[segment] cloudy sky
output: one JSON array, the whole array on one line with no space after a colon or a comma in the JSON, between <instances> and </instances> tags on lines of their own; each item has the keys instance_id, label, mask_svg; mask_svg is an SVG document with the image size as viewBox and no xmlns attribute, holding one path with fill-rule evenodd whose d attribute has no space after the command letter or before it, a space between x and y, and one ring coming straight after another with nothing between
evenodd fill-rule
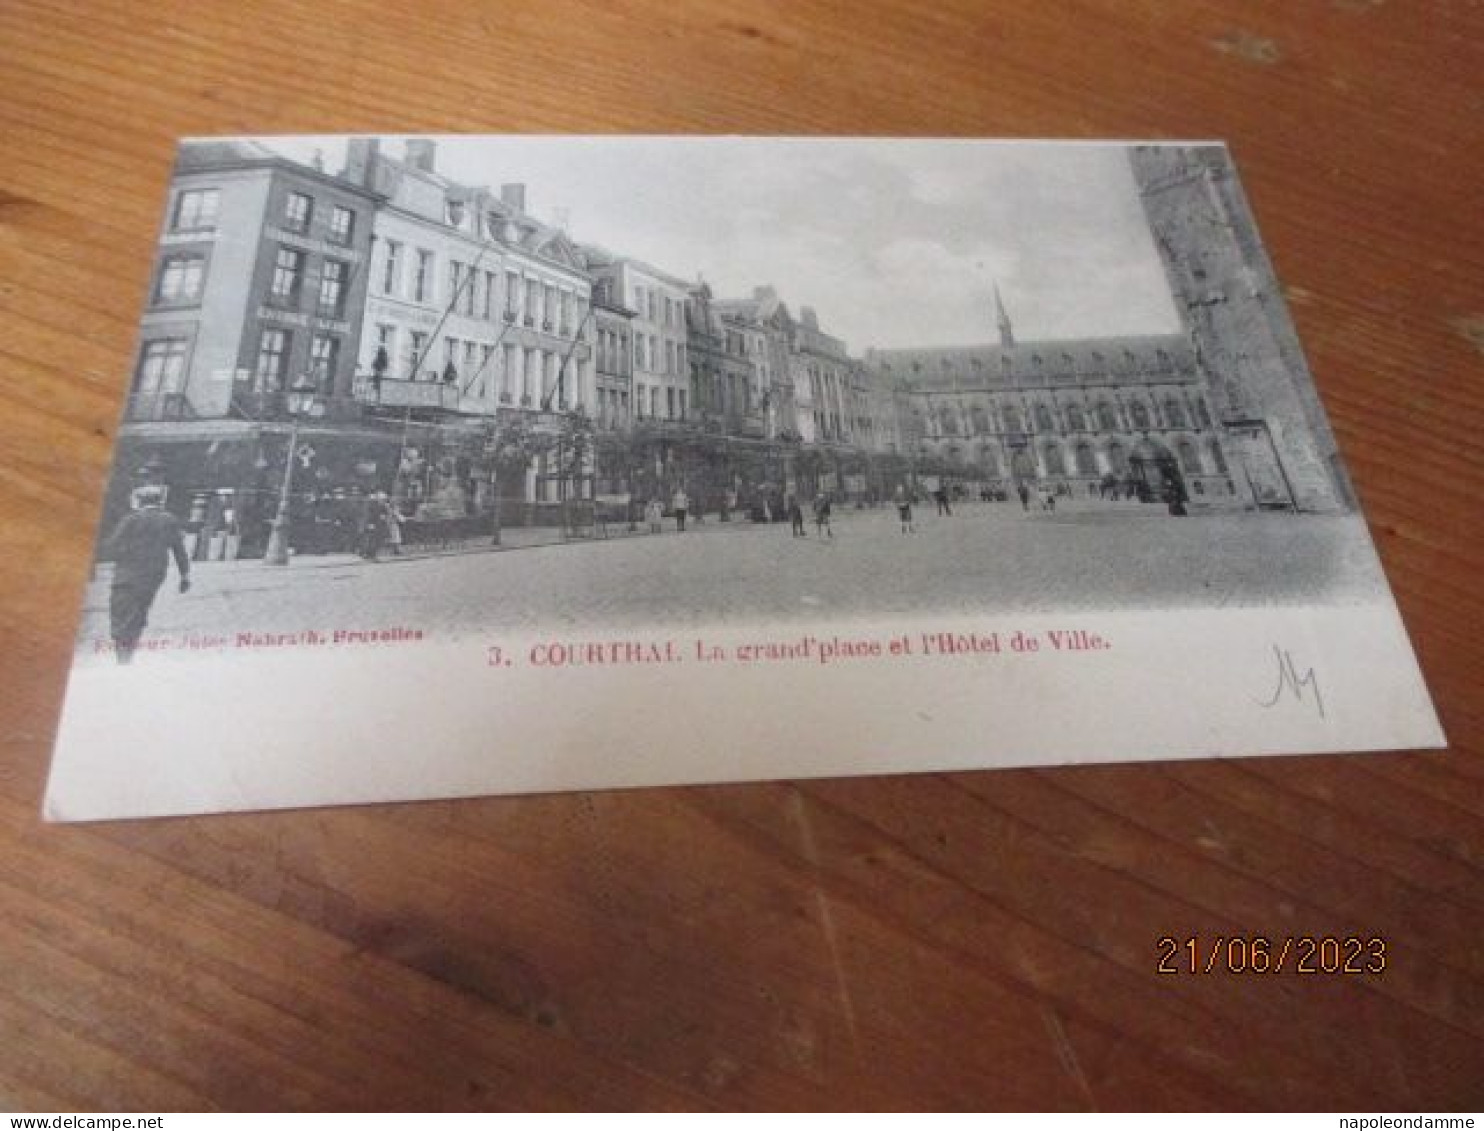
<instances>
[{"instance_id":1,"label":"cloudy sky","mask_svg":"<svg viewBox=\"0 0 1484 1131\"><path fill-rule=\"evenodd\" d=\"M526 183L528 210L547 222L564 223L575 238L646 260L684 279L705 278L720 297L741 296L762 282L775 285L792 311L813 305L825 327L859 353L869 347L966 344L994 339L991 287L998 283L1020 339L1173 332L1180 328L1121 147L951 141L692 138L438 138L437 171L468 184ZM273 139L263 142L299 160L320 149L330 172L342 168L344 141L336 138ZM391 137L387 149L400 157L404 140Z\"/></svg>"}]
</instances>

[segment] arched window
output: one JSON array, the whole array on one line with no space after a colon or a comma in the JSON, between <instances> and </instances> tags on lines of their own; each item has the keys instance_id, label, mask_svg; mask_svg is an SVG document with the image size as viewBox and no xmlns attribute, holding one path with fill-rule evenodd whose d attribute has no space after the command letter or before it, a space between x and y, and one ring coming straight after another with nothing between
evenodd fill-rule
<instances>
[{"instance_id":1,"label":"arched window","mask_svg":"<svg viewBox=\"0 0 1484 1131\"><path fill-rule=\"evenodd\" d=\"M1150 425L1150 416L1147 408L1142 401L1135 400L1129 407L1129 413L1134 427L1140 429L1148 429Z\"/></svg>"},{"instance_id":2,"label":"arched window","mask_svg":"<svg viewBox=\"0 0 1484 1131\"><path fill-rule=\"evenodd\" d=\"M1176 450L1182 470L1190 474L1200 474L1202 470L1199 457L1195 447L1188 439L1181 438L1176 444Z\"/></svg>"},{"instance_id":3,"label":"arched window","mask_svg":"<svg viewBox=\"0 0 1484 1131\"><path fill-rule=\"evenodd\" d=\"M1176 428L1186 427L1186 416L1184 408L1175 396L1167 396L1164 401L1164 410L1167 427Z\"/></svg>"},{"instance_id":4,"label":"arched window","mask_svg":"<svg viewBox=\"0 0 1484 1131\"><path fill-rule=\"evenodd\" d=\"M1053 476L1061 476L1066 474L1064 457L1060 446L1053 442L1048 442L1043 447L1042 451L1047 474Z\"/></svg>"},{"instance_id":5,"label":"arched window","mask_svg":"<svg viewBox=\"0 0 1484 1131\"><path fill-rule=\"evenodd\" d=\"M1096 411L1099 427L1105 430L1117 430L1119 426L1116 410L1110 402L1104 401L1098 404Z\"/></svg>"},{"instance_id":6,"label":"arched window","mask_svg":"<svg viewBox=\"0 0 1484 1131\"><path fill-rule=\"evenodd\" d=\"M1038 404L1034 409L1037 431L1049 432L1054 430L1054 424L1050 411L1046 405Z\"/></svg>"},{"instance_id":7,"label":"arched window","mask_svg":"<svg viewBox=\"0 0 1484 1131\"><path fill-rule=\"evenodd\" d=\"M1117 441L1113 441L1108 445L1107 454L1109 464L1114 473L1121 475L1127 475L1129 468L1128 453L1123 444Z\"/></svg>"},{"instance_id":8,"label":"arched window","mask_svg":"<svg viewBox=\"0 0 1484 1131\"><path fill-rule=\"evenodd\" d=\"M1209 440L1208 449L1213 465L1219 474L1228 474L1228 467L1225 457L1220 445L1216 440Z\"/></svg>"},{"instance_id":9,"label":"arched window","mask_svg":"<svg viewBox=\"0 0 1484 1131\"><path fill-rule=\"evenodd\" d=\"M1011 432L1023 432L1023 419L1019 409L1010 405L1003 410L1003 415L1006 431Z\"/></svg>"},{"instance_id":10,"label":"arched window","mask_svg":"<svg viewBox=\"0 0 1484 1131\"><path fill-rule=\"evenodd\" d=\"M1092 476L1097 474L1097 466L1093 448L1088 442L1081 442L1076 445L1074 455L1077 474L1084 476Z\"/></svg>"},{"instance_id":11,"label":"arched window","mask_svg":"<svg viewBox=\"0 0 1484 1131\"><path fill-rule=\"evenodd\" d=\"M1065 412L1069 428L1074 431L1086 431L1086 420L1080 405L1070 405L1066 407Z\"/></svg>"}]
</instances>

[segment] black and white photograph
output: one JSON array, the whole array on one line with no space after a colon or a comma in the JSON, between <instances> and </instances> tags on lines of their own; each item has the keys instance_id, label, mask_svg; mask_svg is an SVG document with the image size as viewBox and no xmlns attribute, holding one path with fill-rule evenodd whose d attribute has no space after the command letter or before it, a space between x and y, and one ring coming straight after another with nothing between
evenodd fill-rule
<instances>
[{"instance_id":1,"label":"black and white photograph","mask_svg":"<svg viewBox=\"0 0 1484 1131\"><path fill-rule=\"evenodd\" d=\"M1365 598L1385 589L1340 460L1224 146L873 141L359 137L187 141L179 147L79 643L81 655L125 660L193 634L277 633L390 619L442 634L487 628L870 617L896 613L1270 604Z\"/></svg>"},{"instance_id":2,"label":"black and white photograph","mask_svg":"<svg viewBox=\"0 0 1484 1131\"><path fill-rule=\"evenodd\" d=\"M634 664L686 665L681 681L760 661L828 666L833 695L871 695L839 661L902 667L925 657L1113 651L1130 672L1143 665L1089 616L1157 616L1207 644L1202 662L1220 666L1225 627L1180 615L1366 609L1384 628L1364 634L1381 681L1394 660L1410 706L1396 717L1436 728L1362 517L1227 148L1219 143L1067 143L865 139L359 136L184 140L173 171L77 642L77 669L120 669L132 709L217 660L296 668L332 654L438 672L410 657L429 646L464 646L513 680ZM1266 678L1326 712L1322 688L1278 642L1260 647ZM526 697L485 704L472 688L460 697L472 719L553 714ZM734 710L777 708L753 670L721 691ZM376 695L403 677L320 670L335 699L352 677ZM966 669L927 684L971 699L986 673ZM1221 743L1187 729L1186 753L1220 752ZM637 711L652 691L623 691L615 709ZM1043 634L995 618L1052 617ZM704 717L712 691L695 686L686 708ZM1168 664L1178 653L1157 640L1141 648Z\"/></svg>"}]
</instances>

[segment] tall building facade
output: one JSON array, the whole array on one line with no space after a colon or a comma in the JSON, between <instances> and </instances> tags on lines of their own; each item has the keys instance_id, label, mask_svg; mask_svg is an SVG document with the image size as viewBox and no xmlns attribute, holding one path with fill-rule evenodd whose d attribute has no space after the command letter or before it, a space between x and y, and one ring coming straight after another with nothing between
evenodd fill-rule
<instances>
[{"instance_id":1,"label":"tall building facade","mask_svg":"<svg viewBox=\"0 0 1484 1131\"><path fill-rule=\"evenodd\" d=\"M543 413L596 410L595 331L591 316L591 282L578 249L559 231L527 213L524 184L506 184L498 191L460 184L438 173L434 141L410 141L401 159L382 152L378 139L354 139L349 147L345 177L374 190L385 200L376 215L369 285L359 356L357 396L370 407L428 409L492 417L502 408Z\"/></svg>"},{"instance_id":2,"label":"tall building facade","mask_svg":"<svg viewBox=\"0 0 1484 1131\"><path fill-rule=\"evenodd\" d=\"M1244 493L1258 506L1321 512L1353 509L1353 493L1253 219L1224 146L1133 146L1129 155L1146 214L1193 351L1208 382L1208 393Z\"/></svg>"},{"instance_id":3,"label":"tall building facade","mask_svg":"<svg viewBox=\"0 0 1484 1131\"><path fill-rule=\"evenodd\" d=\"M852 364L844 342L822 330L815 311L810 307L802 307L794 329L790 370L793 376L797 430L805 443L847 444L851 441L850 424L851 414L847 399Z\"/></svg>"},{"instance_id":4,"label":"tall building facade","mask_svg":"<svg viewBox=\"0 0 1484 1131\"><path fill-rule=\"evenodd\" d=\"M183 143L173 178L141 330L138 358L126 410L127 421L258 420L282 416L289 389L315 394L315 416L325 416L350 397L364 300L375 194L277 156L253 142Z\"/></svg>"},{"instance_id":5,"label":"tall building facade","mask_svg":"<svg viewBox=\"0 0 1484 1131\"><path fill-rule=\"evenodd\" d=\"M772 286L755 287L751 297L735 299L714 299L712 305L725 326L743 336L744 346L751 368L754 393L765 439L798 439L797 417L791 361L795 322Z\"/></svg>"},{"instance_id":6,"label":"tall building facade","mask_svg":"<svg viewBox=\"0 0 1484 1131\"><path fill-rule=\"evenodd\" d=\"M904 430L915 438L916 454L931 456L964 475L1005 491L1026 485L1073 497L1101 497L1111 488L1157 499L1171 484L1198 507L1226 508L1242 504L1194 351L1183 335L1020 341L997 293L993 315L999 340L973 346L868 350L865 364L881 387L901 389L907 402Z\"/></svg>"},{"instance_id":7,"label":"tall building facade","mask_svg":"<svg viewBox=\"0 0 1484 1131\"><path fill-rule=\"evenodd\" d=\"M715 307L709 286L702 284L692 290L686 313L688 330L691 400L695 414L708 430L728 435L761 438L765 430L760 402L755 395L755 377L753 359L748 352L748 336L743 329L727 322Z\"/></svg>"},{"instance_id":8,"label":"tall building facade","mask_svg":"<svg viewBox=\"0 0 1484 1131\"><path fill-rule=\"evenodd\" d=\"M596 408L594 416L598 427L607 430L627 428L632 422L633 370L633 337L632 322L637 312L614 303L608 296L607 288L600 286L594 288Z\"/></svg>"},{"instance_id":9,"label":"tall building facade","mask_svg":"<svg viewBox=\"0 0 1484 1131\"><path fill-rule=\"evenodd\" d=\"M365 444L376 439L362 427L353 393L356 348L364 305L374 212L380 202L374 193L308 166L286 160L252 142L183 142L173 174L114 465L101 525L106 532L128 510L134 489L146 482L166 487L169 507L186 523L189 541L199 557L261 553L278 502L294 436L299 438L294 472L301 486L360 483L374 487L375 471L366 471Z\"/></svg>"},{"instance_id":10,"label":"tall building facade","mask_svg":"<svg viewBox=\"0 0 1484 1131\"><path fill-rule=\"evenodd\" d=\"M608 301L635 312L631 324L634 417L639 420L684 421L691 411L686 311L691 285L664 271L633 258L618 256L596 247L584 247L584 260L594 284L603 288Z\"/></svg>"}]
</instances>

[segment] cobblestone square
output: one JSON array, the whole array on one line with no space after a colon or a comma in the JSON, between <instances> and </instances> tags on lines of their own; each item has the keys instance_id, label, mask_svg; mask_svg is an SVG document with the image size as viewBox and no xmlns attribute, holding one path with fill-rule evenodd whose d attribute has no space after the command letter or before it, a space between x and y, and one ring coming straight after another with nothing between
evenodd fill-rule
<instances>
[{"instance_id":1,"label":"cobblestone square","mask_svg":"<svg viewBox=\"0 0 1484 1131\"><path fill-rule=\"evenodd\" d=\"M663 533L369 563L350 557L300 557L281 569L253 561L199 565L189 595L163 588L146 635L407 626L438 634L484 629L601 629L640 625L786 620L839 621L882 615L1277 604L1361 599L1374 592L1381 578L1363 523L1355 517L1233 514L1171 518L1156 507L1113 513L1095 507L1023 514L1017 504L969 503L940 518L930 506L916 508L916 533L902 534L894 509L837 511L833 537L793 537L787 524L719 523L715 517L680 534L668 520ZM85 648L107 635L107 566L89 587L80 639Z\"/></svg>"}]
</instances>

